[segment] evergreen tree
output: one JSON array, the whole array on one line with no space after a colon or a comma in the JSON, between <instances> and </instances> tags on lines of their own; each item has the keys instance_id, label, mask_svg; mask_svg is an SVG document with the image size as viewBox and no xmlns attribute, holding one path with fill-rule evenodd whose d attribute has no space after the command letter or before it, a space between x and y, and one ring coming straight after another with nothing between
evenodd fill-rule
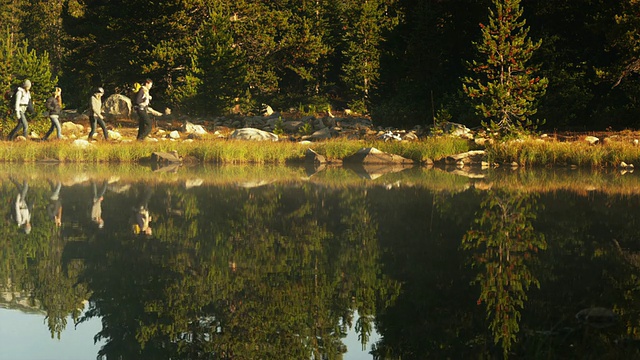
<instances>
[{"instance_id":1,"label":"evergreen tree","mask_svg":"<svg viewBox=\"0 0 640 360\"><path fill-rule=\"evenodd\" d=\"M380 74L380 68L381 44L384 40L384 33L397 25L398 18L391 12L396 0L367 0L363 1L343 1L341 11L344 30L343 34L346 45L344 52L344 62L342 66L343 75L342 79L349 89L351 99L349 106L357 112L367 112L369 105L371 92L375 87Z\"/></svg>"},{"instance_id":2,"label":"evergreen tree","mask_svg":"<svg viewBox=\"0 0 640 360\"><path fill-rule=\"evenodd\" d=\"M53 68L56 73L60 71L63 59L66 53L63 44L65 36L62 25L62 19L63 1L59 0L31 0L25 7L24 17L21 24L22 32L29 41L30 45L39 52L48 51Z\"/></svg>"},{"instance_id":3,"label":"evergreen tree","mask_svg":"<svg viewBox=\"0 0 640 360\"><path fill-rule=\"evenodd\" d=\"M526 21L522 18L523 10L520 5L520 0L493 0L494 9L490 9L489 21L488 25L481 24L482 40L475 45L480 55L487 57L479 61L472 61L469 65L475 76L465 78L463 88L466 94L478 103L475 106L479 114L490 121L484 124L491 131L504 135L521 132L533 126L530 116L536 114L536 101L545 93L548 82L546 78L534 77L534 73L536 69L528 64L533 54L541 46L541 41L534 43L528 36L529 29L525 25Z\"/></svg>"},{"instance_id":4,"label":"evergreen tree","mask_svg":"<svg viewBox=\"0 0 640 360\"><path fill-rule=\"evenodd\" d=\"M195 75L199 84L196 95L198 107L208 113L219 114L227 113L238 99L245 95L246 87L246 69L243 51L236 46L230 24L232 18L228 7L220 3L212 8L208 21L204 23L198 54L197 63L194 67L197 71Z\"/></svg>"}]
</instances>

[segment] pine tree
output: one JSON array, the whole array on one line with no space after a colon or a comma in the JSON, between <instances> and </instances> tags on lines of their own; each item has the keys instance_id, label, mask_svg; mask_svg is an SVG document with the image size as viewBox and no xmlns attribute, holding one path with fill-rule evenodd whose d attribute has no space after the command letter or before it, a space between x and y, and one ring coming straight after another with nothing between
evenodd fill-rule
<instances>
[{"instance_id":1,"label":"pine tree","mask_svg":"<svg viewBox=\"0 0 640 360\"><path fill-rule=\"evenodd\" d=\"M220 114L227 113L235 103L235 99L241 98L247 89L246 82L246 64L243 60L245 57L242 51L235 43L230 24L233 19L228 7L221 3L212 7L208 21L204 23L197 60L197 71L196 76L199 80L197 95L199 108L207 113Z\"/></svg>"},{"instance_id":2,"label":"pine tree","mask_svg":"<svg viewBox=\"0 0 640 360\"><path fill-rule=\"evenodd\" d=\"M344 39L346 47L343 53L344 61L342 68L343 74L342 79L349 89L351 99L349 106L357 112L367 112L370 99L371 92L375 87L380 74L381 44L384 40L384 32L393 28L397 23L397 19L390 11L396 0L366 0L364 1L343 1L341 10L344 29Z\"/></svg>"},{"instance_id":3,"label":"pine tree","mask_svg":"<svg viewBox=\"0 0 640 360\"><path fill-rule=\"evenodd\" d=\"M528 36L529 29L525 25L526 21L522 19L523 11L520 5L520 0L493 0L494 9L490 9L488 26L481 24L482 40L475 44L477 51L486 58L479 61L472 61L469 66L476 76L465 78L463 88L465 93L476 102L475 108L489 123L482 122L491 132L506 135L526 131L534 126L530 117L537 112L536 101L545 93L548 82L546 78L534 77L535 68L527 64L541 44L541 40L535 43Z\"/></svg>"}]
</instances>

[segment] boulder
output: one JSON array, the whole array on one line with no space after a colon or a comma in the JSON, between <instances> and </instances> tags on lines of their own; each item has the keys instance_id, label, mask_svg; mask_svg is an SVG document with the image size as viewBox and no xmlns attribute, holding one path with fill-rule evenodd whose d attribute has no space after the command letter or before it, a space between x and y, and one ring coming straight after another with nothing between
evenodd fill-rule
<instances>
[{"instance_id":1,"label":"boulder","mask_svg":"<svg viewBox=\"0 0 640 360\"><path fill-rule=\"evenodd\" d=\"M316 131L312 134L308 136L305 136L301 139L306 140L312 140L310 141L317 140L323 140L330 139L332 136L331 131L328 127L323 129L319 130Z\"/></svg>"},{"instance_id":2,"label":"boulder","mask_svg":"<svg viewBox=\"0 0 640 360\"><path fill-rule=\"evenodd\" d=\"M471 151L454 155L448 156L445 159L445 163L448 165L458 165L463 164L461 165L472 164L481 164L485 154L485 150L474 150L476 151Z\"/></svg>"},{"instance_id":3,"label":"boulder","mask_svg":"<svg viewBox=\"0 0 640 360\"><path fill-rule=\"evenodd\" d=\"M152 153L151 158L151 162L154 163L181 163L182 159L179 157L177 152L175 151L171 151L173 152L156 152Z\"/></svg>"},{"instance_id":4,"label":"boulder","mask_svg":"<svg viewBox=\"0 0 640 360\"><path fill-rule=\"evenodd\" d=\"M203 135L207 134L207 131L200 125L195 125L188 121L186 121L182 127L181 131L187 134L194 134Z\"/></svg>"},{"instance_id":5,"label":"boulder","mask_svg":"<svg viewBox=\"0 0 640 360\"><path fill-rule=\"evenodd\" d=\"M375 164L414 164L413 160L407 159L398 155L385 153L375 148L371 147L369 148L365 148L358 150L355 154L345 158L343 163Z\"/></svg>"},{"instance_id":6,"label":"boulder","mask_svg":"<svg viewBox=\"0 0 640 360\"><path fill-rule=\"evenodd\" d=\"M586 136L584 140L591 145L595 145L599 142L599 138L598 138L594 136Z\"/></svg>"},{"instance_id":7,"label":"boulder","mask_svg":"<svg viewBox=\"0 0 640 360\"><path fill-rule=\"evenodd\" d=\"M318 153L311 149L307 149L307 150L305 154L305 162L310 163L319 164L323 164L327 163L326 157Z\"/></svg>"},{"instance_id":8,"label":"boulder","mask_svg":"<svg viewBox=\"0 0 640 360\"><path fill-rule=\"evenodd\" d=\"M230 136L231 139L243 140L266 141L278 141L278 135L272 133L257 129L253 128L243 128L234 130Z\"/></svg>"},{"instance_id":9,"label":"boulder","mask_svg":"<svg viewBox=\"0 0 640 360\"><path fill-rule=\"evenodd\" d=\"M129 118L131 115L133 109L131 100L127 97L123 95L119 94L114 94L109 96L103 104L103 112L108 115L118 118Z\"/></svg>"},{"instance_id":10,"label":"boulder","mask_svg":"<svg viewBox=\"0 0 640 360\"><path fill-rule=\"evenodd\" d=\"M169 138L174 139L180 139L180 135L179 132L174 130L169 133Z\"/></svg>"},{"instance_id":11,"label":"boulder","mask_svg":"<svg viewBox=\"0 0 640 360\"><path fill-rule=\"evenodd\" d=\"M66 135L83 133L85 129L83 125L77 124L73 122L67 121L69 122L65 122L61 123L62 133Z\"/></svg>"}]
</instances>

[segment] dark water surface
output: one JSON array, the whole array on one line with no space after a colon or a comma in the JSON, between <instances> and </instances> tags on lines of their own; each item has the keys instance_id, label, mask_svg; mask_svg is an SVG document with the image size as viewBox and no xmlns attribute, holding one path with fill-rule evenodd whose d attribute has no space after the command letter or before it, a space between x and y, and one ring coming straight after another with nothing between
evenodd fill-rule
<instances>
[{"instance_id":1,"label":"dark water surface","mask_svg":"<svg viewBox=\"0 0 640 360\"><path fill-rule=\"evenodd\" d=\"M613 172L498 170L475 174L433 169L326 169L314 174L312 168L242 167L172 169L64 166L37 164L28 166L1 166L0 186L0 359L184 359L433 359L502 358L627 359L640 357L640 238L639 226L640 184L637 174ZM15 215L16 199L25 194L31 230ZM145 223L137 225L147 209L151 219L145 235Z\"/></svg>"}]
</instances>

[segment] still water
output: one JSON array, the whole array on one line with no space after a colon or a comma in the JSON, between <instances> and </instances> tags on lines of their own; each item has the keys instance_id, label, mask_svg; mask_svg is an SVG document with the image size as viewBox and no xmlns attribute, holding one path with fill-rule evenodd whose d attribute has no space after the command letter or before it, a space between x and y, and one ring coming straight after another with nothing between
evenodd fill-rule
<instances>
[{"instance_id":1,"label":"still water","mask_svg":"<svg viewBox=\"0 0 640 360\"><path fill-rule=\"evenodd\" d=\"M39 165L1 167L0 183L0 359L362 359L513 358L639 358L640 352L640 247L639 233L640 179L632 173L565 170L543 171L499 169L472 174L434 169L310 169L290 167L207 167L171 169Z\"/></svg>"}]
</instances>

